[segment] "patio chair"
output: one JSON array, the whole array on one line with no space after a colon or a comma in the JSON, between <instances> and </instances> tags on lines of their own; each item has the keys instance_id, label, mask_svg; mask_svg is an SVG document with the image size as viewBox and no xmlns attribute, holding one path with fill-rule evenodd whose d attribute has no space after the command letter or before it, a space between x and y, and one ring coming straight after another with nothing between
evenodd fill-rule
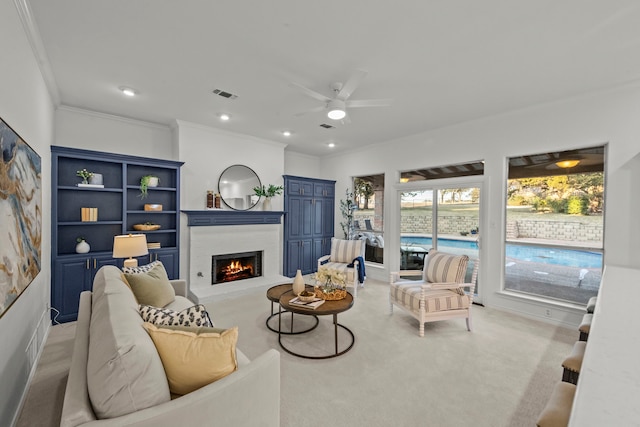
<instances>
[{"instance_id":1,"label":"patio chair","mask_svg":"<svg viewBox=\"0 0 640 427\"><path fill-rule=\"evenodd\" d=\"M430 249L425 261L423 270L407 270L391 273L389 302L391 315L395 305L403 309L419 321L419 336L424 337L424 326L426 322L445 320L455 318L466 318L467 330L471 331L471 309L479 265L479 259L473 259L473 268L470 283L464 283L469 257L465 255L454 255ZM402 277L422 276L422 280L407 280ZM464 288L469 288L469 292L465 292Z\"/></svg>"},{"instance_id":2,"label":"patio chair","mask_svg":"<svg viewBox=\"0 0 640 427\"><path fill-rule=\"evenodd\" d=\"M356 297L358 286L363 287L365 278L364 271L364 260L365 242L362 240L347 240L332 238L331 245L331 253L318 259L317 266L319 270L322 266L340 271L346 275L346 282L347 286L353 286L353 296Z\"/></svg>"}]
</instances>

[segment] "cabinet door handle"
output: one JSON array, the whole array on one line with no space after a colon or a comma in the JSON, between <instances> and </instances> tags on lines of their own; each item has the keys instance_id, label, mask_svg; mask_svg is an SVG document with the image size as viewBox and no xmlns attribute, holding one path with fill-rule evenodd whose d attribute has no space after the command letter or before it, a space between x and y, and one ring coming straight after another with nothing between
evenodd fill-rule
<instances>
[{"instance_id":1,"label":"cabinet door handle","mask_svg":"<svg viewBox=\"0 0 640 427\"><path fill-rule=\"evenodd\" d=\"M95 259L93 259L94 263L93 261L94 265L94 269L98 268L97 267L97 260Z\"/></svg>"},{"instance_id":2,"label":"cabinet door handle","mask_svg":"<svg viewBox=\"0 0 640 427\"><path fill-rule=\"evenodd\" d=\"M86 269L89 270L90 268L89 260L87 257L86 262Z\"/></svg>"}]
</instances>

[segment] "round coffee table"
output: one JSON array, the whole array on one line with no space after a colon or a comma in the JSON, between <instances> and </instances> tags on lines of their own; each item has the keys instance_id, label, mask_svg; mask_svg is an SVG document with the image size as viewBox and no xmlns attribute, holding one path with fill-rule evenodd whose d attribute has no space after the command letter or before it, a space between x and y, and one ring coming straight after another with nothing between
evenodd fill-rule
<instances>
[{"instance_id":1,"label":"round coffee table","mask_svg":"<svg viewBox=\"0 0 640 427\"><path fill-rule=\"evenodd\" d=\"M332 354L321 356L316 356L304 355L293 351L285 346L282 342L281 337L286 333L281 332L281 317L279 321L279 335L278 340L281 348L290 354L300 357L310 359L324 359L336 357L346 353L353 347L355 340L353 332L345 326L338 323L337 318L338 314L348 310L353 306L353 297L349 292L344 299L335 301L326 301L316 309L308 309L289 304L289 301L295 297L292 291L290 290L283 293L279 299L279 312L286 311L302 315L313 316L333 315L335 350ZM340 351L338 347L338 327L342 328L348 333L351 338L350 344L344 350Z\"/></svg>"},{"instance_id":2,"label":"round coffee table","mask_svg":"<svg viewBox=\"0 0 640 427\"><path fill-rule=\"evenodd\" d=\"M272 328L269 324L269 321L276 315L280 316L282 312L274 312L274 303L279 303L280 297L286 292L292 291L292 284L288 283L274 286L268 289L266 295L271 302L271 314L266 320L266 325L269 330L286 335L294 335L308 332L316 328L319 324L319 320L317 316L314 316L315 320L315 324L309 328L301 331L293 331L293 312L291 312L291 328L289 332L282 332L277 329ZM313 291L313 286L306 285L306 290ZM280 328L280 319L279 321L279 330Z\"/></svg>"}]
</instances>

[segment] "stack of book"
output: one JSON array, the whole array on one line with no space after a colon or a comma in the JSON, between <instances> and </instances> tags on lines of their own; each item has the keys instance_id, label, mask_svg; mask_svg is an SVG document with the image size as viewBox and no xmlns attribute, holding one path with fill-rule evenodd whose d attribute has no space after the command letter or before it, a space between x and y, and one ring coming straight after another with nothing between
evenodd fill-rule
<instances>
[{"instance_id":1,"label":"stack of book","mask_svg":"<svg viewBox=\"0 0 640 427\"><path fill-rule=\"evenodd\" d=\"M161 248L161 243L159 242L148 242L147 245L148 249L157 249Z\"/></svg>"},{"instance_id":2,"label":"stack of book","mask_svg":"<svg viewBox=\"0 0 640 427\"><path fill-rule=\"evenodd\" d=\"M295 297L289 301L289 304L293 306L298 307L312 309L316 309L326 301L320 298L314 298L313 300L309 301L303 301L298 298L300 297Z\"/></svg>"},{"instance_id":3,"label":"stack of book","mask_svg":"<svg viewBox=\"0 0 640 427\"><path fill-rule=\"evenodd\" d=\"M81 207L81 221L84 222L93 222L98 220L98 208Z\"/></svg>"}]
</instances>

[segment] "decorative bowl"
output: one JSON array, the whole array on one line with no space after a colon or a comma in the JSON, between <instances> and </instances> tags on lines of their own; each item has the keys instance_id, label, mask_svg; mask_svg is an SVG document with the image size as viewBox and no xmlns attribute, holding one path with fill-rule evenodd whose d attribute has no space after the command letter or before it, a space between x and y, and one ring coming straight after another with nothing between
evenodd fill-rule
<instances>
[{"instance_id":1,"label":"decorative bowl","mask_svg":"<svg viewBox=\"0 0 640 427\"><path fill-rule=\"evenodd\" d=\"M134 230L143 231L152 231L157 230L161 228L161 225L155 224L136 224L134 225L133 226Z\"/></svg>"},{"instance_id":2,"label":"decorative bowl","mask_svg":"<svg viewBox=\"0 0 640 427\"><path fill-rule=\"evenodd\" d=\"M331 291L327 292L323 291L321 287L315 286L315 292L316 296L324 300L331 301L339 300L344 299L347 295L346 289L335 289Z\"/></svg>"},{"instance_id":3,"label":"decorative bowl","mask_svg":"<svg viewBox=\"0 0 640 427\"><path fill-rule=\"evenodd\" d=\"M303 301L304 302L308 302L312 301L316 298L316 294L314 292L306 291L307 290L304 291L298 295L299 300Z\"/></svg>"}]
</instances>

